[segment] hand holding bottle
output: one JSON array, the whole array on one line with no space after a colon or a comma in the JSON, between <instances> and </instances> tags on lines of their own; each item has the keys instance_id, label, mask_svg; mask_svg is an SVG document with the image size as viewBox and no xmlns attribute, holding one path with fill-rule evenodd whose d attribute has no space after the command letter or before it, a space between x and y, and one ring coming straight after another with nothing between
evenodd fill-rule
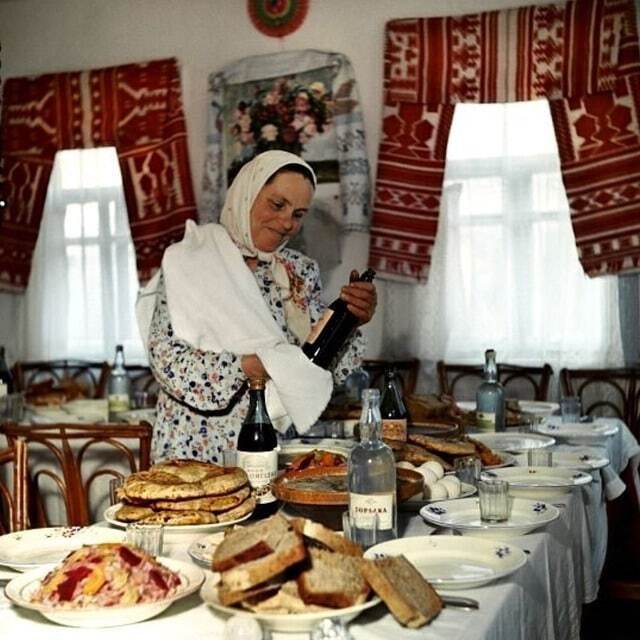
<instances>
[{"instance_id":1,"label":"hand holding bottle","mask_svg":"<svg viewBox=\"0 0 640 640\"><path fill-rule=\"evenodd\" d=\"M350 276L350 283L342 287L340 297L343 300L347 303L347 308L357 319L360 326L370 321L374 314L377 304L377 294L375 285L371 282L358 280L360 276L356 270L352 270Z\"/></svg>"},{"instance_id":2,"label":"hand holding bottle","mask_svg":"<svg viewBox=\"0 0 640 640\"><path fill-rule=\"evenodd\" d=\"M269 376L264 367L261 361L255 353L241 356L241 368L249 380L259 379L266 380Z\"/></svg>"}]
</instances>

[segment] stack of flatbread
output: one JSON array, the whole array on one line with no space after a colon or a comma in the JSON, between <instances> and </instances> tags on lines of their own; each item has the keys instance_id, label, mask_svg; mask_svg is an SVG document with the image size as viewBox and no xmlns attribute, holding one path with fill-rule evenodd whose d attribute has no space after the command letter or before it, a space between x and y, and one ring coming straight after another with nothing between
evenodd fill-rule
<instances>
[{"instance_id":1,"label":"stack of flatbread","mask_svg":"<svg viewBox=\"0 0 640 640\"><path fill-rule=\"evenodd\" d=\"M240 467L225 467L193 460L172 460L153 465L149 470L135 473L128 477L118 492L122 505L115 514L116 519L124 523L137 522L143 524L186 525L207 524L234 521L253 512L256 504L250 488L246 473Z\"/></svg>"}]
</instances>

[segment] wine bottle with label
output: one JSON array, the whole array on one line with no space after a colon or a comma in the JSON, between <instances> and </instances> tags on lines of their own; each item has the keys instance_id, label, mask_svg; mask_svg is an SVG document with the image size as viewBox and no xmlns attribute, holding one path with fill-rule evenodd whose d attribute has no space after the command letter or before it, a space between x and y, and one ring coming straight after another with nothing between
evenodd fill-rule
<instances>
[{"instance_id":1,"label":"wine bottle with label","mask_svg":"<svg viewBox=\"0 0 640 640\"><path fill-rule=\"evenodd\" d=\"M380 439L381 429L380 394L378 389L365 389L362 398L362 412L359 427L361 441L351 450L348 462L348 501L350 532L351 539L357 542L366 548L383 541L397 538L396 473L394 456L391 448Z\"/></svg>"},{"instance_id":2,"label":"wine bottle with label","mask_svg":"<svg viewBox=\"0 0 640 640\"><path fill-rule=\"evenodd\" d=\"M482 431L505 431L505 397L504 388L498 380L498 373L496 361L496 352L492 348L485 351L484 380L477 390L476 395L476 413L478 429Z\"/></svg>"},{"instance_id":3,"label":"wine bottle with label","mask_svg":"<svg viewBox=\"0 0 640 640\"><path fill-rule=\"evenodd\" d=\"M382 420L382 438L387 439L401 441L407 441L407 430L408 412L404 403L401 390L401 382L394 368L390 368L385 371L385 386L383 391L380 409Z\"/></svg>"},{"instance_id":4,"label":"wine bottle with label","mask_svg":"<svg viewBox=\"0 0 640 640\"><path fill-rule=\"evenodd\" d=\"M108 381L107 389L109 420L113 421L117 419L117 414L130 410L131 381L126 372L123 345L119 344L116 349L113 366Z\"/></svg>"},{"instance_id":5,"label":"wine bottle with label","mask_svg":"<svg viewBox=\"0 0 640 640\"><path fill-rule=\"evenodd\" d=\"M265 379L251 379L249 385L250 403L248 412L239 433L237 447L237 465L245 471L256 499L255 517L262 518L271 515L277 511L278 503L271 489L271 483L277 474L278 443L276 433L268 414L264 395L265 385Z\"/></svg>"},{"instance_id":6,"label":"wine bottle with label","mask_svg":"<svg viewBox=\"0 0 640 640\"><path fill-rule=\"evenodd\" d=\"M325 369L329 368L332 362L358 324L358 318L348 310L346 302L339 297L329 305L321 318L314 326L302 348L303 352L315 364ZM372 269L367 269L358 277L356 281L372 282L376 272Z\"/></svg>"}]
</instances>

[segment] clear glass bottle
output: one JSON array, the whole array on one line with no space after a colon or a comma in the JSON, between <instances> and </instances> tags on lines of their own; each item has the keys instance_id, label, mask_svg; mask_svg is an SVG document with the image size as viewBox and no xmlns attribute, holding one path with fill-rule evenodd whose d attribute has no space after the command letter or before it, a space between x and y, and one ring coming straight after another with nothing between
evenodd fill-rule
<instances>
[{"instance_id":1,"label":"clear glass bottle","mask_svg":"<svg viewBox=\"0 0 640 640\"><path fill-rule=\"evenodd\" d=\"M107 385L109 420L112 421L116 419L118 413L130 410L130 404L131 382L125 369L125 362L123 345L117 345L113 364Z\"/></svg>"},{"instance_id":2,"label":"clear glass bottle","mask_svg":"<svg viewBox=\"0 0 640 640\"><path fill-rule=\"evenodd\" d=\"M3 385L0 389L0 396L11 394L15 391L13 377L6 361L5 352L5 347L0 345L0 385Z\"/></svg>"},{"instance_id":3,"label":"clear glass bottle","mask_svg":"<svg viewBox=\"0 0 640 640\"><path fill-rule=\"evenodd\" d=\"M396 472L395 462L393 452L380 438L381 433L380 394L378 389L365 389L362 395L362 413L359 426L360 442L351 451L348 462L349 521L351 538L366 548L374 544L397 537Z\"/></svg>"},{"instance_id":4,"label":"clear glass bottle","mask_svg":"<svg viewBox=\"0 0 640 640\"><path fill-rule=\"evenodd\" d=\"M496 361L496 352L492 348L485 351L484 380L477 390L476 395L476 411L478 430L483 431L505 431L505 395L503 386L498 380L498 371Z\"/></svg>"},{"instance_id":5,"label":"clear glass bottle","mask_svg":"<svg viewBox=\"0 0 640 640\"><path fill-rule=\"evenodd\" d=\"M278 443L276 433L268 414L264 395L265 385L265 379L254 379L249 381L250 406L238 436L236 464L246 472L257 502L254 516L260 518L269 516L277 511L279 504L271 490L271 483L277 474Z\"/></svg>"},{"instance_id":6,"label":"clear glass bottle","mask_svg":"<svg viewBox=\"0 0 640 640\"><path fill-rule=\"evenodd\" d=\"M402 384L394 367L385 370L385 383L380 406L382 421L382 437L386 439L401 441L407 441L407 432L408 412L402 396Z\"/></svg>"},{"instance_id":7,"label":"clear glass bottle","mask_svg":"<svg viewBox=\"0 0 640 640\"><path fill-rule=\"evenodd\" d=\"M325 368L329 368L332 362L357 325L358 320L348 309L345 301L338 297L329 306L314 327L302 347L303 352L316 365ZM356 279L359 281L372 282L377 273L372 269L367 269Z\"/></svg>"}]
</instances>

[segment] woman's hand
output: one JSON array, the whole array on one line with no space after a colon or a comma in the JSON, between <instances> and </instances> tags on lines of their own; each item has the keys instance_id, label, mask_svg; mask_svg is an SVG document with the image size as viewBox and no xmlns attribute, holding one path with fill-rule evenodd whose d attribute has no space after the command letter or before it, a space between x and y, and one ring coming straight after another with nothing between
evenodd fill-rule
<instances>
[{"instance_id":1,"label":"woman's hand","mask_svg":"<svg viewBox=\"0 0 640 640\"><path fill-rule=\"evenodd\" d=\"M370 321L374 314L377 304L377 295L375 286L371 283L356 280L360 276L356 270L352 270L350 276L350 283L342 288L340 297L347 303L348 310L355 315L361 325L365 324Z\"/></svg>"},{"instance_id":2,"label":"woman's hand","mask_svg":"<svg viewBox=\"0 0 640 640\"><path fill-rule=\"evenodd\" d=\"M267 380L269 376L258 356L254 354L244 355L241 358L241 367L248 379L262 379Z\"/></svg>"}]
</instances>

